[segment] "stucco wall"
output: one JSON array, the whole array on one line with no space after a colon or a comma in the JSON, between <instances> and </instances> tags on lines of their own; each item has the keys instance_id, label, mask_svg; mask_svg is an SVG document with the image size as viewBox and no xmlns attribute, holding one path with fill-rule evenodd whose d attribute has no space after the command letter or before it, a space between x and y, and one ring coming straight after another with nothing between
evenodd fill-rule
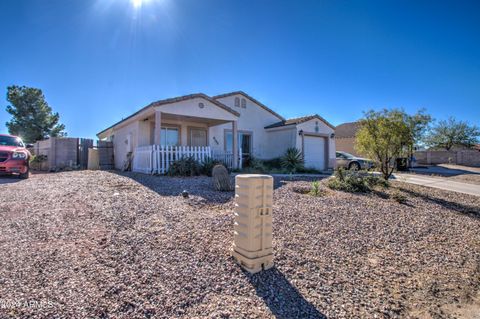
<instances>
[{"instance_id":1,"label":"stucco wall","mask_svg":"<svg viewBox=\"0 0 480 319\"><path fill-rule=\"evenodd\" d=\"M55 166L59 167L63 167L77 164L78 157L77 153L78 153L78 138L55 138L55 151L56 155L55 162Z\"/></svg>"},{"instance_id":2,"label":"stucco wall","mask_svg":"<svg viewBox=\"0 0 480 319\"><path fill-rule=\"evenodd\" d=\"M305 132L330 134L335 131L322 121L315 119L296 126L283 127L278 129L265 130L264 127L280 121L281 119L242 95L240 94L217 99L218 101L228 106L240 114L239 117L202 98L197 98L173 103L156 107L156 110L162 112L162 125L167 124L177 125L180 129L180 145L188 145L188 127L208 127L205 121L196 121L175 120L171 118L171 114L182 116L207 119L215 119L230 122L223 124L212 126L208 128L208 142L214 151L223 152L225 148L225 132L233 130L231 121L237 120L239 132L246 132L251 134L252 153L254 157L261 159L271 159L283 155L288 147L294 147L301 148L301 140L297 132L301 129ZM153 144L154 122L154 108L144 111L127 122L120 125L112 130L115 156L115 168L121 168L129 150L133 150L138 146ZM333 166L335 159L335 141L329 137L329 167ZM246 107L235 106L235 97L246 100ZM314 130L318 121L318 131ZM203 108L199 107L199 103L203 103Z\"/></svg>"},{"instance_id":3,"label":"stucco wall","mask_svg":"<svg viewBox=\"0 0 480 319\"><path fill-rule=\"evenodd\" d=\"M137 121L136 121L117 129L113 131L114 156L115 168L121 169L126 158L129 149L133 150L137 146L136 139L138 132L139 125ZM128 142L132 144L129 147Z\"/></svg>"},{"instance_id":4,"label":"stucco wall","mask_svg":"<svg viewBox=\"0 0 480 319\"><path fill-rule=\"evenodd\" d=\"M51 138L44 140L36 142L33 149L36 155L47 155L47 162L42 166L46 169L62 168L68 166L77 165L78 161L78 138L59 137L55 138Z\"/></svg>"},{"instance_id":5,"label":"stucco wall","mask_svg":"<svg viewBox=\"0 0 480 319\"><path fill-rule=\"evenodd\" d=\"M283 156L288 148L292 147L296 147L296 139L297 131L295 126L294 126L267 130L267 138L269 142L265 150L269 156L266 157L273 158L277 158Z\"/></svg>"},{"instance_id":6,"label":"stucco wall","mask_svg":"<svg viewBox=\"0 0 480 319\"><path fill-rule=\"evenodd\" d=\"M296 147L301 150L302 146L302 138L298 133L301 129L305 133L314 133L327 134L328 136L329 149L328 160L328 168L335 168L335 152L336 150L335 139L330 138L331 134L334 133L334 129L329 126L322 121L318 119L313 119L306 122L297 125L296 143ZM318 131L315 129L318 122Z\"/></svg>"},{"instance_id":7,"label":"stucco wall","mask_svg":"<svg viewBox=\"0 0 480 319\"><path fill-rule=\"evenodd\" d=\"M278 117L267 111L252 101L246 98L242 95L238 94L219 99L218 100L241 114L238 120L238 131L244 131L253 132L252 137L252 150L253 156L262 159L269 159L274 157L268 152L270 151L271 135L268 134L264 128L265 126L281 121ZM211 127L209 137L211 146L217 149L224 150L224 140L225 130L232 130L232 125L230 124L218 125L220 126ZM246 99L246 108L238 107L235 106L235 97L244 98ZM217 140L218 144L214 141L214 137Z\"/></svg>"},{"instance_id":8,"label":"stucco wall","mask_svg":"<svg viewBox=\"0 0 480 319\"><path fill-rule=\"evenodd\" d=\"M235 115L224 109L202 98L196 98L187 100L165 105L158 106L157 109L164 113L169 113L179 115L196 117L217 119L231 121L237 119L236 115ZM199 103L203 103L203 108L199 108ZM235 110L235 111L239 111L239 108L231 108Z\"/></svg>"}]
</instances>

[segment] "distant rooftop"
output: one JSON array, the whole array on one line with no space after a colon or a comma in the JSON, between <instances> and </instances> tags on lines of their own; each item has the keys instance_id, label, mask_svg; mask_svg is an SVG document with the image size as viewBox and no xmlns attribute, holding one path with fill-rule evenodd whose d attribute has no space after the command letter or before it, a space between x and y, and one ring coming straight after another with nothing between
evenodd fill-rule
<instances>
[{"instance_id":1,"label":"distant rooftop","mask_svg":"<svg viewBox=\"0 0 480 319\"><path fill-rule=\"evenodd\" d=\"M359 127L359 123L357 122L347 122L349 123L345 123L338 125L335 129L335 137L338 138L346 138L355 137L357 131Z\"/></svg>"}]
</instances>

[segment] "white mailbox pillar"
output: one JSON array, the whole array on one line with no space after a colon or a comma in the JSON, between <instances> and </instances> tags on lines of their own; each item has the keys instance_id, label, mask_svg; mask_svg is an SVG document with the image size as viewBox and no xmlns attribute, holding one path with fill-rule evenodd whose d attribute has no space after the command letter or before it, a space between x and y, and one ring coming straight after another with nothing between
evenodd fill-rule
<instances>
[{"instance_id":1,"label":"white mailbox pillar","mask_svg":"<svg viewBox=\"0 0 480 319\"><path fill-rule=\"evenodd\" d=\"M255 273L273 266L272 231L272 214L273 192L273 178L268 175L248 174L236 175L235 182L235 201L234 242L232 252L233 256L242 267L251 273Z\"/></svg>"}]
</instances>

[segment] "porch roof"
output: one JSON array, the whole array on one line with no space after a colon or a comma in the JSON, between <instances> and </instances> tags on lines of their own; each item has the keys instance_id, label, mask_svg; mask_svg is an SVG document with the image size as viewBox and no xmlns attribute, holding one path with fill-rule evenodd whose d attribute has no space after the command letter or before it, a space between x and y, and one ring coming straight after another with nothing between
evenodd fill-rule
<instances>
[{"instance_id":1,"label":"porch roof","mask_svg":"<svg viewBox=\"0 0 480 319\"><path fill-rule=\"evenodd\" d=\"M99 136L118 125L123 123L129 120L143 112L147 111L148 109L153 108L164 105L183 101L198 98L202 98L224 110L238 117L241 114L222 103L202 93L194 93L196 94L191 94L178 97L170 98L157 101L153 102L137 111L129 116L117 122L105 129L96 134Z\"/></svg>"}]
</instances>

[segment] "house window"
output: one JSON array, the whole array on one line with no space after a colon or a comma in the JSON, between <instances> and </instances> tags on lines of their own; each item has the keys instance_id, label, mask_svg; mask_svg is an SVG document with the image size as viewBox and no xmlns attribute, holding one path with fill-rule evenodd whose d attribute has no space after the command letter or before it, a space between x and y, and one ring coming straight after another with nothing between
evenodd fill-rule
<instances>
[{"instance_id":1,"label":"house window","mask_svg":"<svg viewBox=\"0 0 480 319\"><path fill-rule=\"evenodd\" d=\"M235 97L235 105L236 107L240 107L240 99L237 97Z\"/></svg>"},{"instance_id":2,"label":"house window","mask_svg":"<svg viewBox=\"0 0 480 319\"><path fill-rule=\"evenodd\" d=\"M242 108L246 108L246 100L247 99L243 98L241 100L241 106Z\"/></svg>"},{"instance_id":3,"label":"house window","mask_svg":"<svg viewBox=\"0 0 480 319\"><path fill-rule=\"evenodd\" d=\"M250 133L242 132L238 132L238 145L242 150L242 155L249 155L251 154L252 142L252 134ZM231 131L226 131L225 136L225 150L229 152L233 152L233 135Z\"/></svg>"},{"instance_id":4,"label":"house window","mask_svg":"<svg viewBox=\"0 0 480 319\"><path fill-rule=\"evenodd\" d=\"M161 145L170 146L175 146L179 145L179 129L176 127L162 127L161 130Z\"/></svg>"},{"instance_id":5,"label":"house window","mask_svg":"<svg viewBox=\"0 0 480 319\"><path fill-rule=\"evenodd\" d=\"M189 144L191 146L197 146L195 147L202 146L206 146L208 145L207 138L207 129L205 128L197 128L189 127L189 139L190 137Z\"/></svg>"}]
</instances>

